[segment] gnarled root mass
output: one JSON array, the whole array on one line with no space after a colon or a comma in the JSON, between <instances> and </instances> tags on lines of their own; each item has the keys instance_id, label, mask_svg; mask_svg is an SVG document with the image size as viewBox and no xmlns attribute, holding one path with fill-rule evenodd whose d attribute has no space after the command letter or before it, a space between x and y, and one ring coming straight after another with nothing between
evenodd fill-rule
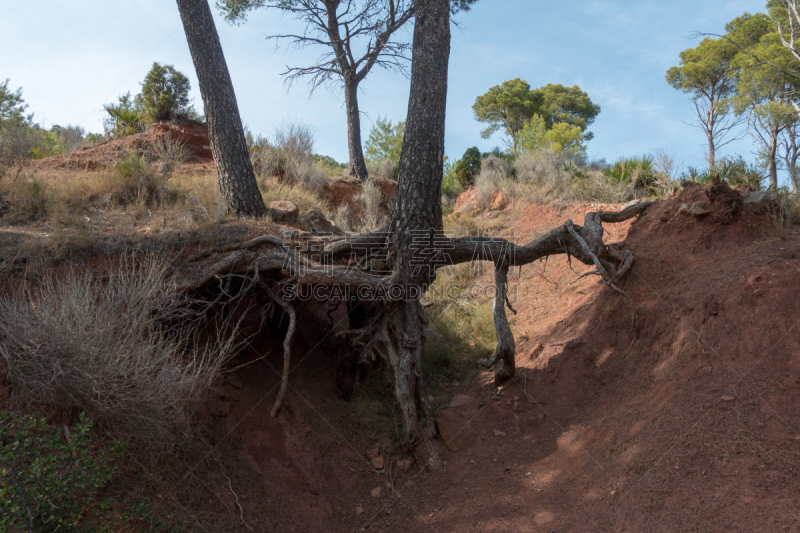
<instances>
[{"instance_id":1,"label":"gnarled root mass","mask_svg":"<svg viewBox=\"0 0 800 533\"><path fill-rule=\"evenodd\" d=\"M301 295L313 294L316 299L369 301L372 308L371 319L364 325L338 333L360 351L362 360L384 359L393 370L395 378L395 398L402 412L405 436L409 442L420 444L430 466L437 467L439 454L432 411L422 381L422 358L428 321L419 301L426 287L409 287L400 273L390 262L393 239L386 232L338 237L296 232L288 242L274 236L263 236L235 245L196 254L181 265L177 282L186 291L202 291L213 296L202 312L211 312L255 291L264 291L272 303L290 318L284 346L284 365L281 387L272 412L276 415L288 385L290 355L296 320L294 308ZM524 245L517 245L502 238L486 237L452 238L432 235L417 252L420 268L436 268L474 261L491 261L495 266L495 290L493 312L498 342L493 358L478 362L495 371L495 382L499 384L515 375L515 341L506 316L506 306L514 312L507 297L507 277L509 268L530 263L552 255L565 254L588 265L593 265L608 287L626 297L632 305L634 322L636 317L632 298L617 285L633 265L634 257L631 251L603 243L603 224L621 222L645 213L651 202L642 202L617 212L594 212L586 214L584 226L575 225L571 220Z\"/></svg>"}]
</instances>

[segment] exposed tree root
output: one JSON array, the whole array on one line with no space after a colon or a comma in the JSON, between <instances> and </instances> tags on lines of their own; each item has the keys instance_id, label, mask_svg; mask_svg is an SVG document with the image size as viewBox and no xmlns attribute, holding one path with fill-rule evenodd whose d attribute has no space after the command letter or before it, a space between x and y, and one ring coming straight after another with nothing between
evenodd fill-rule
<instances>
[{"instance_id":1,"label":"exposed tree root","mask_svg":"<svg viewBox=\"0 0 800 533\"><path fill-rule=\"evenodd\" d=\"M189 258L180 270L179 284L184 290L211 293L206 310L219 304L225 294L227 303L249 292L261 290L289 316L289 325L284 342L284 365L280 390L272 411L276 416L286 392L290 367L291 346L296 326L296 316L292 301L298 294L286 288L325 287L324 300L340 301L358 292L360 301L373 301L370 319L349 330L337 333L361 353L362 362L380 357L392 367L395 377L395 396L402 414L405 436L408 442L420 444L430 466L435 467L440 463L432 409L424 392L422 362L428 321L422 307L420 294L410 298L400 280L408 279L402 270L409 265L394 265L387 261L389 235L385 231L374 234L328 238L295 233L290 244L274 236L263 236L238 244L197 254ZM617 212L594 212L586 214L584 227L569 221L525 245L517 245L504 239L488 237L434 238L432 233L424 256L431 258L422 266L436 268L474 261L491 261L495 266L495 293L492 307L498 344L492 358L478 362L495 372L495 383L500 384L515 376L515 342L505 311L506 307L516 314L508 299L508 270L514 266L521 266L552 255L565 254L595 268L607 286L627 299L631 306L633 323L636 319L635 305L630 295L617 285L634 264L634 253L603 242L603 223L617 223L642 215L652 202L643 202ZM376 272L372 265L378 265L383 272ZM307 245L312 238L317 246Z\"/></svg>"},{"instance_id":2,"label":"exposed tree root","mask_svg":"<svg viewBox=\"0 0 800 533\"><path fill-rule=\"evenodd\" d=\"M296 313L292 304L283 299L278 297L273 291L266 287L264 289L268 296L285 311L289 318L289 322L283 345L284 353L284 361L281 380L281 385L278 394L271 411L271 417L276 417L287 390L290 370L291 352L291 348L296 327Z\"/></svg>"}]
</instances>

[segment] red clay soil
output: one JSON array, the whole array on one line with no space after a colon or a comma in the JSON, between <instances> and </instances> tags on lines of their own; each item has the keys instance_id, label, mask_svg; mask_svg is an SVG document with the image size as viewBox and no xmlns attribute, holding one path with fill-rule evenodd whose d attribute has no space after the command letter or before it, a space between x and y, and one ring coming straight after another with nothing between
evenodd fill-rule
<instances>
[{"instance_id":1,"label":"red clay soil","mask_svg":"<svg viewBox=\"0 0 800 533\"><path fill-rule=\"evenodd\" d=\"M670 200L657 202L639 220L608 226L607 242L621 242L637 256L634 268L621 283L635 301L638 318L632 326L629 302L592 276L579 277L592 268L557 257L512 271L511 302L518 312L511 323L517 340L518 377L497 390L489 373L450 387L451 398L437 398L435 404L451 403L435 413L445 448L446 471L430 473L399 463L412 457L385 435L352 421L353 405L341 400L336 381L339 351L334 333L347 325L343 308L333 313L312 303L300 308L288 395L277 419L269 417L280 379L283 321L250 313L242 325L246 334L256 332L265 318L271 324L233 364L251 363L218 382L202 407L205 423L198 431L221 453L197 457L197 466L186 474L195 502L178 499L166 484L156 496L177 509L199 509L217 518L213 525L184 510L189 528L200 530L241 531L277 532L448 532L721 531L799 531L800 525L800 240L796 233L776 229L767 209L752 204L736 208L708 187L694 186ZM571 218L580 225L586 212L620 206L528 206L512 214L519 224L503 233L524 243ZM677 213L682 203L708 201L711 213L701 218ZM378 455L385 466L377 471L370 459ZM475 283L490 284L488 273ZM252 301L249 308L262 309L263 303Z\"/></svg>"},{"instance_id":2,"label":"red clay soil","mask_svg":"<svg viewBox=\"0 0 800 533\"><path fill-rule=\"evenodd\" d=\"M132 150L142 153L150 150L154 140L168 135L172 140L182 143L189 152L190 158L183 166L183 170L214 170L214 165L206 125L192 120L179 123L157 123L145 132L106 142L74 152L50 157L34 162L34 167L38 170L46 171L83 170L93 171L113 167L116 162Z\"/></svg>"},{"instance_id":3,"label":"red clay soil","mask_svg":"<svg viewBox=\"0 0 800 533\"><path fill-rule=\"evenodd\" d=\"M702 218L677 213L681 204L708 199L708 188L691 187L676 198L654 204L638 221L609 226L608 242L622 241L636 256L635 267L622 284L635 300L638 317L633 327L629 303L592 276L577 279L591 268L560 258L522 268L522 276L511 279L513 303L518 312L513 325L518 344L518 376L497 392L488 373L452 389L453 406L436 412L445 445L446 471L434 473L399 469L396 460L408 458L382 435L366 435L348 425L331 376L336 368L335 348L320 339L328 320L323 311L308 311L296 348L290 391L278 421L268 418L281 362L274 354L235 373L235 385L223 384L214 399L220 428L241 441L242 484L249 469L258 473L256 485L238 487L245 517L258 517L255 531L518 532L589 531L800 531L800 293L800 241L795 234L776 230L769 215L750 204L731 217L728 203L711 202L712 213ZM555 207L533 205L525 207L514 233L523 243L571 217L578 224L594 206ZM376 471L369 462L375 446L387 465ZM266 345L247 356L255 359ZM233 504L225 508L235 517Z\"/></svg>"}]
</instances>

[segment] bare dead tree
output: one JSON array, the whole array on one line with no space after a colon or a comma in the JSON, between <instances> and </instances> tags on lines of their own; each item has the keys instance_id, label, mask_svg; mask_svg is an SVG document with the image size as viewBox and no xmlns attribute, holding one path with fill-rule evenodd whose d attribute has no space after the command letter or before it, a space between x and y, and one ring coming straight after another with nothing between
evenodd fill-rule
<instances>
[{"instance_id":1,"label":"bare dead tree","mask_svg":"<svg viewBox=\"0 0 800 533\"><path fill-rule=\"evenodd\" d=\"M283 75L289 85L301 78L308 78L311 93L322 85L331 84L342 87L344 91L347 122L349 157L349 174L365 181L368 176L362 148L358 86L375 67L406 74L411 44L396 37L398 32L412 20L416 11L414 0L219 0L217 4L229 22L244 23L250 10L263 7L277 9L289 14L306 26L304 32L273 35L267 38L285 42L297 48L316 46L323 48L323 53L315 64L302 67L288 67ZM475 0L452 0L451 11L466 10Z\"/></svg>"},{"instance_id":2,"label":"bare dead tree","mask_svg":"<svg viewBox=\"0 0 800 533\"><path fill-rule=\"evenodd\" d=\"M308 77L311 91L327 83L341 84L345 98L349 153L349 173L363 181L368 177L362 146L358 90L359 84L374 67L405 73L411 44L392 38L414 16L415 8L413 0L225 0L217 3L230 22L243 22L249 10L261 7L278 9L290 14L305 25L305 32L298 34L279 34L268 38L287 42L296 47L319 46L325 51L314 65L299 67L288 67L283 75L289 85L300 78Z\"/></svg>"},{"instance_id":3,"label":"bare dead tree","mask_svg":"<svg viewBox=\"0 0 800 533\"><path fill-rule=\"evenodd\" d=\"M731 143L740 139L744 136L744 132L736 130L746 121L743 117L730 113L721 113L719 109L721 100L726 97L724 91L718 92L714 86L708 91L704 91L704 97L692 99L695 107L698 124L688 124L700 128L706 136L708 146L707 151L707 157L709 168L712 172L716 169L717 154L718 150Z\"/></svg>"}]
</instances>

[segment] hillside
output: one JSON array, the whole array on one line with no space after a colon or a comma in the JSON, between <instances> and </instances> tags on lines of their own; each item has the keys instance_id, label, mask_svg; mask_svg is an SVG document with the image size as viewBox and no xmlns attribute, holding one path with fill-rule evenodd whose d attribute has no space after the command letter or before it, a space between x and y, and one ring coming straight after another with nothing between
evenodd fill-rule
<instances>
[{"instance_id":1,"label":"hillside","mask_svg":"<svg viewBox=\"0 0 800 533\"><path fill-rule=\"evenodd\" d=\"M609 227L613 238L637 254L636 266L623 285L636 302L637 320L632 328L629 304L592 277L579 277L592 269L559 259L527 267L514 279L519 376L497 391L487 373L466 381L439 384L437 423L447 449L445 473L424 473L401 462L409 458L388 436L352 422L352 403L339 401L335 382L336 360L326 336L322 311L309 311L294 353L310 354L298 362L287 404L288 412L275 421L269 417L270 399L279 381L280 358L272 356L236 373L236 380L221 384L210 403L216 422L242 440L239 458L245 514L270 521L265 531L481 531L743 531L797 529L798 479L800 452L798 293L800 282L800 240L797 235L775 230L763 205L746 205L732 217L725 202L711 203L711 213L701 218L677 212L682 204L708 199L709 187L694 186L670 200L658 202L636 222ZM578 224L591 206L518 205L517 226L505 228L525 242L570 217ZM379 454L387 465L376 471L370 460ZM249 355L255 359L268 348L268 340ZM262 506L264 490L272 514ZM479 216L494 218L505 215L491 212Z\"/></svg>"},{"instance_id":2,"label":"hillside","mask_svg":"<svg viewBox=\"0 0 800 533\"><path fill-rule=\"evenodd\" d=\"M265 321L258 298L249 299L234 311L248 345L196 404L188 449L160 474L117 480L115 488L132 483L149 498L182 517L190 530L453 532L798 530L800 447L800 335L797 329L800 312L800 240L796 231L777 228L769 201L741 202L746 196L723 185L687 185L677 197L656 202L638 220L608 225L608 242L619 242L637 256L635 266L622 283L636 304L635 324L627 301L589 274L593 269L561 257L512 270L510 295L517 314L511 323L517 340L518 376L497 390L489 373L476 370L479 349L467 331L465 340L475 353L450 354L450 371L433 373L429 384L447 462L443 472L422 471L396 437L397 419L385 370L364 374L360 391L348 399L338 336L346 313L312 302L300 305L289 391L278 419L269 416L279 382L284 320ZM57 276L69 266L102 273L130 248L156 250L171 257L172 275L187 278L186 259L197 251L263 234L285 235L286 230L307 228L306 222L280 223L224 219L208 238L165 221L158 231L147 231L148 209L133 215L141 226L121 239L105 219L113 210L105 207L87 217L87 231L102 243L37 267L15 259L4 292L26 279L35 284L54 265ZM538 205L500 198L488 210L468 209L470 191L456 203L472 225L524 243L571 218L578 225L588 211L619 209L619 205ZM134 137L125 146L108 144L75 156L41 161L40 169L113 166L114 153L140 147ZM3 255L19 257L19 247L50 239L49 223L22 224L11 221L2 230ZM320 193L329 208L348 203L356 210L359 185L337 180ZM695 217L680 207L705 200L711 212ZM456 304L468 307L487 303L484 292ZM470 282L478 289L491 285L491 273L483 273ZM51 422L70 421L72 414L50 412ZM380 184L386 199L392 197L393 183ZM212 168L198 159L181 170L186 175L198 164ZM0 396L5 402L14 391L6 383ZM449 333L433 329L440 345Z\"/></svg>"}]
</instances>

